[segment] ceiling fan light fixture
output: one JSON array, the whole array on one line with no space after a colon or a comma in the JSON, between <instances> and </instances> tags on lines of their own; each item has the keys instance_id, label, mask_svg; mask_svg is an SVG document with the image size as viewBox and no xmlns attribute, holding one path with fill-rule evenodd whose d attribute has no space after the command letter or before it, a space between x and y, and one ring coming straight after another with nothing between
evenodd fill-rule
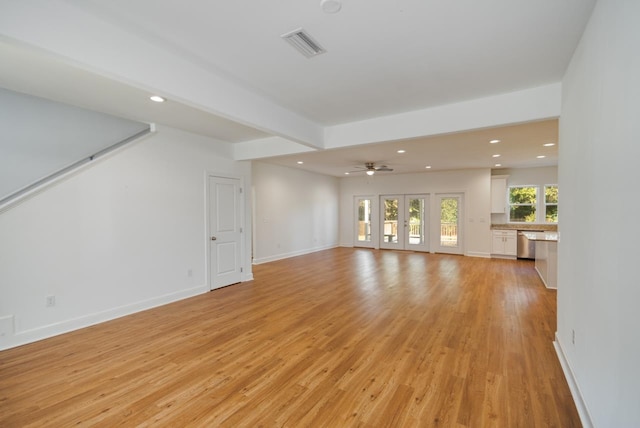
<instances>
[{"instance_id":1,"label":"ceiling fan light fixture","mask_svg":"<svg viewBox=\"0 0 640 428\"><path fill-rule=\"evenodd\" d=\"M370 169L372 170L367 170L366 173L367 175L371 176L375 174L375 170L374 170Z\"/></svg>"}]
</instances>

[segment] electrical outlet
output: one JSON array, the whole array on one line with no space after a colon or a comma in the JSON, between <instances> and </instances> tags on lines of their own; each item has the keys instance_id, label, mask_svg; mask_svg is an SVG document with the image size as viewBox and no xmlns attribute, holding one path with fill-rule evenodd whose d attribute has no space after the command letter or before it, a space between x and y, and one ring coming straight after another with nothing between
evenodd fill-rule
<instances>
[{"instance_id":1,"label":"electrical outlet","mask_svg":"<svg viewBox=\"0 0 640 428\"><path fill-rule=\"evenodd\" d=\"M572 344L575 345L575 341L576 337L575 330L572 329Z\"/></svg>"},{"instance_id":2,"label":"electrical outlet","mask_svg":"<svg viewBox=\"0 0 640 428\"><path fill-rule=\"evenodd\" d=\"M54 295L51 295L46 297L46 307L54 307L56 304L56 299Z\"/></svg>"}]
</instances>

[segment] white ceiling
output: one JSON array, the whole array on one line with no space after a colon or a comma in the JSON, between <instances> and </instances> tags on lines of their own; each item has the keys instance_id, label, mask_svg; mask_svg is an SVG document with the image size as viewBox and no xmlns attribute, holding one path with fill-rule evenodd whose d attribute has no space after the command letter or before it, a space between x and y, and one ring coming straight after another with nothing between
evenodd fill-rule
<instances>
[{"instance_id":1,"label":"white ceiling","mask_svg":"<svg viewBox=\"0 0 640 428\"><path fill-rule=\"evenodd\" d=\"M140 40L165 52L167 60L179 58L300 116L321 127L325 127L517 91L561 81L596 0L448 0L344 0L341 12L332 15L322 12L319 0L240 1L170 0L41 0L40 9L71 17L72 11L119 29L123 59L129 48L127 38ZM152 88L85 65L79 58L65 58L16 40L20 34L43 31L32 18L19 23L0 19L0 86L137 120L162 123L233 143L259 139L273 134L264 127L221 114L194 99L180 98L159 108L145 101ZM535 160L542 143L557 140L557 121L543 121L491 130L482 130L406 141L309 152L302 155L266 160L286 165L301 158L305 162L302 168L339 176L345 168L366 161L383 161L400 173L432 163L434 170L493 166L495 160L485 158L494 148L485 148L489 134L504 134L502 164L508 168L557 163L557 147L547 150L547 159ZM303 26L328 52L308 60L278 36ZM70 44L91 37L91 29L80 24L66 27ZM393 156L399 146L411 148L410 158ZM120 61L119 55L105 51L101 53L114 63ZM6 17L12 16L7 3L0 6L0 17L6 6ZM15 3L13 9L36 7Z\"/></svg>"},{"instance_id":2,"label":"white ceiling","mask_svg":"<svg viewBox=\"0 0 640 428\"><path fill-rule=\"evenodd\" d=\"M407 173L461 169L482 168L498 169L552 166L558 163L558 119L435 136L341 149L310 152L270 158L268 162L290 167L308 170L338 177L344 177L346 172L351 172L351 176L363 175L364 171L352 173L367 162L374 162L377 166L385 165L393 169L393 173ZM390 172L376 172L380 176ZM501 141L497 143L489 143L496 139ZM550 143L555 143L554 146L544 147ZM398 154L397 150L406 150Z\"/></svg>"},{"instance_id":3,"label":"white ceiling","mask_svg":"<svg viewBox=\"0 0 640 428\"><path fill-rule=\"evenodd\" d=\"M330 125L471 99L560 81L581 34L594 2L590 0L447 0L344 0L342 10L336 14L322 13L319 0L281 0L275 1L76 0L74 3L143 37L237 80L321 124ZM300 27L308 31L328 52L311 59L302 56L278 36Z\"/></svg>"}]
</instances>

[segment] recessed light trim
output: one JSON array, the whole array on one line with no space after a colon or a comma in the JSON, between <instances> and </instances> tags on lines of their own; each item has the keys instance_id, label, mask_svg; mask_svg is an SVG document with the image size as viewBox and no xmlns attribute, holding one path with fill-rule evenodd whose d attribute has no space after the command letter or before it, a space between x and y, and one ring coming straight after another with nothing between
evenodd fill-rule
<instances>
[{"instance_id":1,"label":"recessed light trim","mask_svg":"<svg viewBox=\"0 0 640 428\"><path fill-rule=\"evenodd\" d=\"M339 0L322 0L321 3L321 7L324 12L328 14L334 14L340 11L342 6L341 1Z\"/></svg>"},{"instance_id":2,"label":"recessed light trim","mask_svg":"<svg viewBox=\"0 0 640 428\"><path fill-rule=\"evenodd\" d=\"M496 162L495 167L500 167L503 165L499 163L497 163Z\"/></svg>"},{"instance_id":3,"label":"recessed light trim","mask_svg":"<svg viewBox=\"0 0 640 428\"><path fill-rule=\"evenodd\" d=\"M427 165L426 167L425 165L425 169L430 169L433 167L431 165Z\"/></svg>"},{"instance_id":4,"label":"recessed light trim","mask_svg":"<svg viewBox=\"0 0 640 428\"><path fill-rule=\"evenodd\" d=\"M406 153L406 150L402 149L398 150L397 149L397 153L402 154Z\"/></svg>"},{"instance_id":5,"label":"recessed light trim","mask_svg":"<svg viewBox=\"0 0 640 428\"><path fill-rule=\"evenodd\" d=\"M161 103L166 101L166 99L158 95L152 95L154 96L150 96L149 99L154 102Z\"/></svg>"},{"instance_id":6,"label":"recessed light trim","mask_svg":"<svg viewBox=\"0 0 640 428\"><path fill-rule=\"evenodd\" d=\"M349 172L345 172L344 175L349 175L350 173Z\"/></svg>"},{"instance_id":7,"label":"recessed light trim","mask_svg":"<svg viewBox=\"0 0 640 428\"><path fill-rule=\"evenodd\" d=\"M546 157L545 155L538 155L537 157L538 159L542 159Z\"/></svg>"},{"instance_id":8,"label":"recessed light trim","mask_svg":"<svg viewBox=\"0 0 640 428\"><path fill-rule=\"evenodd\" d=\"M500 154L496 154L492 155L493 158L497 158L501 156Z\"/></svg>"},{"instance_id":9,"label":"recessed light trim","mask_svg":"<svg viewBox=\"0 0 640 428\"><path fill-rule=\"evenodd\" d=\"M297 164L300 165L304 164L304 162L302 161L297 161Z\"/></svg>"},{"instance_id":10,"label":"recessed light trim","mask_svg":"<svg viewBox=\"0 0 640 428\"><path fill-rule=\"evenodd\" d=\"M501 140L497 139L492 139L494 140L490 140L489 143L491 144L495 144L501 142Z\"/></svg>"},{"instance_id":11,"label":"recessed light trim","mask_svg":"<svg viewBox=\"0 0 640 428\"><path fill-rule=\"evenodd\" d=\"M546 143L542 145L545 147L550 147L555 146L555 143Z\"/></svg>"}]
</instances>

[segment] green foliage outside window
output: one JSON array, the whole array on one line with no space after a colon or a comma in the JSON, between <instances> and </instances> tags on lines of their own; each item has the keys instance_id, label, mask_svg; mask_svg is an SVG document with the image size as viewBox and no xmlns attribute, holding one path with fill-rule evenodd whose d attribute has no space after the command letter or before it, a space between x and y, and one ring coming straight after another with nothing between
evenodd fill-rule
<instances>
[{"instance_id":1,"label":"green foliage outside window","mask_svg":"<svg viewBox=\"0 0 640 428\"><path fill-rule=\"evenodd\" d=\"M396 220L397 222L398 216L398 200L396 199L386 199L384 200L385 208L385 220Z\"/></svg>"},{"instance_id":2,"label":"green foliage outside window","mask_svg":"<svg viewBox=\"0 0 640 428\"><path fill-rule=\"evenodd\" d=\"M458 202L457 198L443 198L441 205L441 223L448 223L457 224L458 218Z\"/></svg>"},{"instance_id":3,"label":"green foliage outside window","mask_svg":"<svg viewBox=\"0 0 640 428\"><path fill-rule=\"evenodd\" d=\"M549 185L545 187L545 221L548 223L558 223L558 189L557 185Z\"/></svg>"},{"instance_id":4,"label":"green foliage outside window","mask_svg":"<svg viewBox=\"0 0 640 428\"><path fill-rule=\"evenodd\" d=\"M509 222L536 222L536 216L537 187L531 186L523 186L519 187L509 187L509 205L510 207Z\"/></svg>"}]
</instances>

